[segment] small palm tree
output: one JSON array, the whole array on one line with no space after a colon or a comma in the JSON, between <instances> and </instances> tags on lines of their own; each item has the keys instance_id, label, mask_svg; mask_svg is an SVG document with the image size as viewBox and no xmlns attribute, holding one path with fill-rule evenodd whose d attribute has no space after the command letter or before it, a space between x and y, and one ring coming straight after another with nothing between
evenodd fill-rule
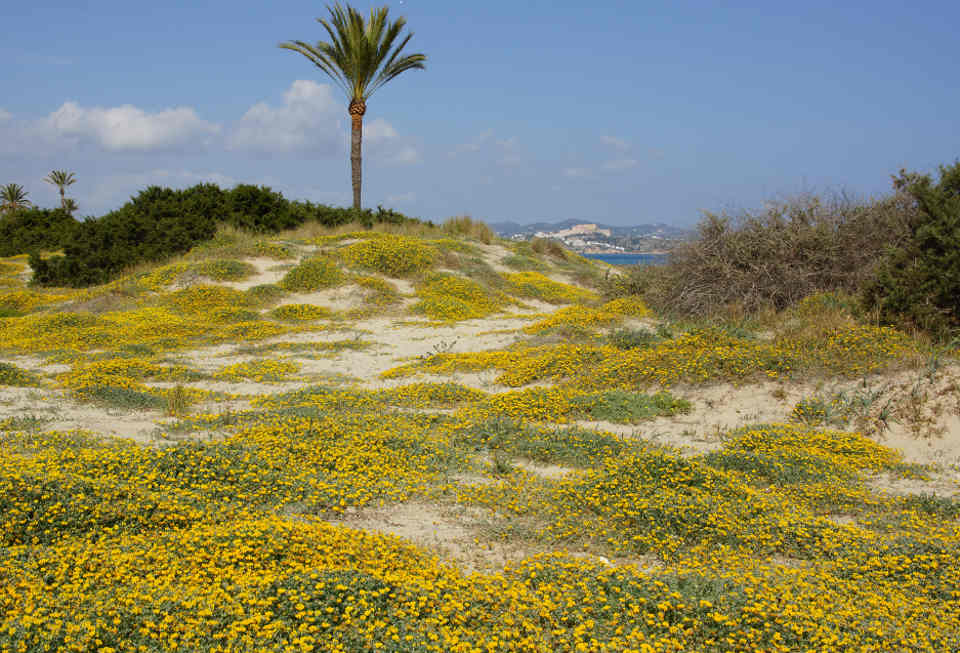
<instances>
[{"instance_id":1,"label":"small palm tree","mask_svg":"<svg viewBox=\"0 0 960 653\"><path fill-rule=\"evenodd\" d=\"M27 198L28 194L21 185L14 183L10 183L0 189L0 208L5 212L9 212L21 208L29 206L31 204Z\"/></svg>"},{"instance_id":2,"label":"small palm tree","mask_svg":"<svg viewBox=\"0 0 960 653\"><path fill-rule=\"evenodd\" d=\"M352 122L351 157L353 204L355 209L361 209L361 162L362 122L366 109L366 102L376 90L406 70L425 68L426 55L418 53L400 56L402 50L412 37L412 32L394 46L406 22L402 16L392 23L387 20L387 7L371 10L369 21L365 21L362 15L351 7L344 8L337 4L328 8L331 20L317 19L329 35L331 43L321 41L313 45L301 41L283 42L279 47L301 53L337 83L346 93L349 99L348 110Z\"/></svg>"},{"instance_id":3,"label":"small palm tree","mask_svg":"<svg viewBox=\"0 0 960 653\"><path fill-rule=\"evenodd\" d=\"M76 181L74 173L60 170L54 170L43 180L58 187L61 199L61 207L67 211L65 192L66 187L72 185Z\"/></svg>"},{"instance_id":4,"label":"small palm tree","mask_svg":"<svg viewBox=\"0 0 960 653\"><path fill-rule=\"evenodd\" d=\"M76 213L78 206L75 200L71 198L64 198L62 205L63 210L68 214L72 216L75 211Z\"/></svg>"}]
</instances>

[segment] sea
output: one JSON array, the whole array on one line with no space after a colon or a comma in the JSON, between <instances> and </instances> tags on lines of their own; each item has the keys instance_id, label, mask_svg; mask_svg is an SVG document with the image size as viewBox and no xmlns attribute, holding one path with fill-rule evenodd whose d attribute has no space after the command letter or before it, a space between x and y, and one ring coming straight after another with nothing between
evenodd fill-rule
<instances>
[{"instance_id":1,"label":"sea","mask_svg":"<svg viewBox=\"0 0 960 653\"><path fill-rule=\"evenodd\" d=\"M629 254L626 253L622 254L617 253L611 254L589 254L583 254L584 258L599 260L614 265L661 265L666 263L669 255L665 254L633 253Z\"/></svg>"}]
</instances>

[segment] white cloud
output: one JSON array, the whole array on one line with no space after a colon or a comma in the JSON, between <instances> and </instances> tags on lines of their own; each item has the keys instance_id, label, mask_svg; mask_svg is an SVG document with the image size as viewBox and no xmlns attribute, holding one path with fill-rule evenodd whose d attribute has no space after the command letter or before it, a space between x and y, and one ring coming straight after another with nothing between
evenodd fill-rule
<instances>
[{"instance_id":1,"label":"white cloud","mask_svg":"<svg viewBox=\"0 0 960 653\"><path fill-rule=\"evenodd\" d=\"M8 120L12 118L12 114L2 108L0 108L0 121L4 121Z\"/></svg>"},{"instance_id":2,"label":"white cloud","mask_svg":"<svg viewBox=\"0 0 960 653\"><path fill-rule=\"evenodd\" d=\"M625 158L608 161L603 165L604 169L614 171L626 170L637 166L639 162L635 159Z\"/></svg>"},{"instance_id":3,"label":"white cloud","mask_svg":"<svg viewBox=\"0 0 960 653\"><path fill-rule=\"evenodd\" d=\"M193 108L179 107L151 113L129 104L109 108L97 107L85 108L74 102L66 102L45 119L42 126L57 136L84 142L92 142L108 151L144 151L173 149L206 140L220 131L220 125L200 119Z\"/></svg>"},{"instance_id":4,"label":"white cloud","mask_svg":"<svg viewBox=\"0 0 960 653\"><path fill-rule=\"evenodd\" d=\"M631 146L624 140L616 137L605 135L600 138L603 144L610 146L619 151L627 151Z\"/></svg>"},{"instance_id":5,"label":"white cloud","mask_svg":"<svg viewBox=\"0 0 960 653\"><path fill-rule=\"evenodd\" d=\"M473 141L459 145L452 151L449 153L452 157L464 152L479 152L488 143L494 139L494 129L489 129L479 134Z\"/></svg>"},{"instance_id":6,"label":"white cloud","mask_svg":"<svg viewBox=\"0 0 960 653\"><path fill-rule=\"evenodd\" d=\"M373 145L377 145L389 142L396 139L399 135L394 128L383 119L379 118L364 124L363 134L365 143Z\"/></svg>"},{"instance_id":7,"label":"white cloud","mask_svg":"<svg viewBox=\"0 0 960 653\"><path fill-rule=\"evenodd\" d=\"M315 152L324 154L341 153L345 145L342 118L347 115L345 103L335 97L331 86L307 80L295 80L284 94L282 106L274 107L264 102L254 104L230 130L227 137L228 148L242 150L249 150L265 154L295 152Z\"/></svg>"},{"instance_id":8,"label":"white cloud","mask_svg":"<svg viewBox=\"0 0 960 653\"><path fill-rule=\"evenodd\" d=\"M363 134L364 151L370 155L370 159L385 163L405 165L421 162L419 153L415 147L404 141L395 128L382 118L378 118L364 123Z\"/></svg>"},{"instance_id":9,"label":"white cloud","mask_svg":"<svg viewBox=\"0 0 960 653\"><path fill-rule=\"evenodd\" d=\"M497 138L494 129L488 129L480 134L470 142L459 145L449 153L452 158L464 153L478 153L483 152L494 157L497 164L503 166L514 166L522 163L522 155L516 137Z\"/></svg>"}]
</instances>

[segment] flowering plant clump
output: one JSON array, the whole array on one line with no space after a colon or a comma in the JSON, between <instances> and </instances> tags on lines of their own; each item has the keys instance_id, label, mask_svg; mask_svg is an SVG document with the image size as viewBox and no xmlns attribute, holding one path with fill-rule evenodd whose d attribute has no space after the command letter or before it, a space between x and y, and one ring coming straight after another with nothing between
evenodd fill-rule
<instances>
[{"instance_id":1,"label":"flowering plant clump","mask_svg":"<svg viewBox=\"0 0 960 653\"><path fill-rule=\"evenodd\" d=\"M334 314L327 308L310 304L285 304L270 311L269 315L275 319L287 321L310 321L324 319L329 319Z\"/></svg>"},{"instance_id":2,"label":"flowering plant clump","mask_svg":"<svg viewBox=\"0 0 960 653\"><path fill-rule=\"evenodd\" d=\"M292 375L299 371L299 365L290 361L278 360L258 360L228 365L214 374L214 378L230 381L237 381L274 382L290 380Z\"/></svg>"},{"instance_id":3,"label":"flowering plant clump","mask_svg":"<svg viewBox=\"0 0 960 653\"><path fill-rule=\"evenodd\" d=\"M421 240L404 236L391 234L384 234L379 237L366 239L346 246L339 250L339 254L348 265L381 273L390 277L404 277L418 274L432 267L438 260L438 253L437 249Z\"/></svg>"},{"instance_id":4,"label":"flowering plant clump","mask_svg":"<svg viewBox=\"0 0 960 653\"><path fill-rule=\"evenodd\" d=\"M459 414L473 421L482 421L499 416L519 421L565 423L571 420L600 420L621 423L634 423L657 416L667 416L690 411L690 403L676 398L666 392L650 395L615 390L601 391L584 391L572 386L563 385L551 387L537 387L491 395L484 400L462 409Z\"/></svg>"},{"instance_id":5,"label":"flowering plant clump","mask_svg":"<svg viewBox=\"0 0 960 653\"><path fill-rule=\"evenodd\" d=\"M39 385L39 378L34 374L15 365L0 361L0 386L35 386Z\"/></svg>"},{"instance_id":6,"label":"flowering plant clump","mask_svg":"<svg viewBox=\"0 0 960 653\"><path fill-rule=\"evenodd\" d=\"M590 331L600 327L608 327L619 323L626 317L645 317L650 315L650 311L639 298L617 298L597 308L580 305L569 306L555 311L545 318L523 328L525 333L535 334L554 329L572 328Z\"/></svg>"},{"instance_id":7,"label":"flowering plant clump","mask_svg":"<svg viewBox=\"0 0 960 653\"><path fill-rule=\"evenodd\" d=\"M256 268L251 264L246 262L230 259L219 259L201 262L190 268L202 275L218 281L236 281L244 279L250 276L256 272Z\"/></svg>"},{"instance_id":8,"label":"flowering plant clump","mask_svg":"<svg viewBox=\"0 0 960 653\"><path fill-rule=\"evenodd\" d=\"M338 286L346 280L345 275L334 262L325 258L318 257L305 260L288 272L280 282L280 286L285 290L299 292L311 292L316 290Z\"/></svg>"},{"instance_id":9,"label":"flowering plant clump","mask_svg":"<svg viewBox=\"0 0 960 653\"><path fill-rule=\"evenodd\" d=\"M163 302L175 309L189 315L197 315L204 314L217 309L229 309L243 306L245 302L245 296L243 292L223 286L215 285L198 284L181 289L164 296Z\"/></svg>"},{"instance_id":10,"label":"flowering plant clump","mask_svg":"<svg viewBox=\"0 0 960 653\"><path fill-rule=\"evenodd\" d=\"M553 330L574 329L586 331L592 331L599 327L605 327L615 324L620 320L621 316L582 305L574 305L559 309L534 323L523 327L523 331L528 334L537 334Z\"/></svg>"},{"instance_id":11,"label":"flowering plant clump","mask_svg":"<svg viewBox=\"0 0 960 653\"><path fill-rule=\"evenodd\" d=\"M378 398L388 404L417 408L439 406L443 407L475 402L487 398L487 393L469 388L455 383L412 383L377 392Z\"/></svg>"},{"instance_id":12,"label":"flowering plant clump","mask_svg":"<svg viewBox=\"0 0 960 653\"><path fill-rule=\"evenodd\" d=\"M420 300L412 309L425 314L432 319L443 321L457 321L484 317L497 310L502 306L503 302L475 281L466 278L445 274L433 274L428 277L417 291Z\"/></svg>"},{"instance_id":13,"label":"flowering plant clump","mask_svg":"<svg viewBox=\"0 0 960 653\"><path fill-rule=\"evenodd\" d=\"M366 230L364 231L355 231L335 234L319 236L313 239L312 243L318 246L323 246L344 241L365 240L388 238L393 237L389 233L377 231Z\"/></svg>"},{"instance_id":14,"label":"flowering plant clump","mask_svg":"<svg viewBox=\"0 0 960 653\"><path fill-rule=\"evenodd\" d=\"M578 287L554 281L538 272L526 271L503 275L512 288L512 292L521 297L527 297L541 300L553 304L575 303L596 300L596 294Z\"/></svg>"},{"instance_id":15,"label":"flowering plant clump","mask_svg":"<svg viewBox=\"0 0 960 653\"><path fill-rule=\"evenodd\" d=\"M400 294L394 285L388 281L379 277L360 275L354 278L354 282L367 292L365 299L367 303L377 307L387 306L396 303L400 301Z\"/></svg>"},{"instance_id":16,"label":"flowering plant clump","mask_svg":"<svg viewBox=\"0 0 960 653\"><path fill-rule=\"evenodd\" d=\"M782 377L801 371L828 372L849 376L860 376L877 370L917 350L903 334L888 328L854 326L834 332L827 341L764 341L732 335L720 329L710 328L695 330L670 339L653 342L647 347L624 350L608 345L582 345L562 344L522 348L504 352L443 354L388 370L381 375L385 378L394 378L422 371L443 374L459 371L502 370L496 382L517 387L541 380L577 379L586 388L634 388L652 385L671 386L680 382L703 383L719 380ZM565 318L578 313L563 314Z\"/></svg>"},{"instance_id":17,"label":"flowering plant clump","mask_svg":"<svg viewBox=\"0 0 960 653\"><path fill-rule=\"evenodd\" d=\"M168 393L165 389L148 385L146 381L173 381L194 380L203 375L182 366L159 364L149 359L136 357L107 358L90 362L80 362L73 365L70 371L57 375L56 381L60 387L71 390L77 398L111 404L129 408L156 408L161 406ZM191 402L208 397L210 393L204 390L188 387L182 391Z\"/></svg>"},{"instance_id":18,"label":"flowering plant clump","mask_svg":"<svg viewBox=\"0 0 960 653\"><path fill-rule=\"evenodd\" d=\"M464 240L451 238L442 238L440 239L426 240L426 242L442 251L451 251L466 254L477 254L478 251L476 246Z\"/></svg>"},{"instance_id":19,"label":"flowering plant clump","mask_svg":"<svg viewBox=\"0 0 960 653\"><path fill-rule=\"evenodd\" d=\"M155 292L159 292L165 289L176 281L179 277L187 272L191 267L190 263L183 262L179 262L158 267L151 271L140 276L135 279L137 284L144 288Z\"/></svg>"},{"instance_id":20,"label":"flowering plant clump","mask_svg":"<svg viewBox=\"0 0 960 653\"><path fill-rule=\"evenodd\" d=\"M28 255L20 255L20 256L0 258L0 278L9 278L18 276L27 269L27 265Z\"/></svg>"},{"instance_id":21,"label":"flowering plant clump","mask_svg":"<svg viewBox=\"0 0 960 653\"><path fill-rule=\"evenodd\" d=\"M14 290L12 291L0 291L0 311L6 311L18 313L24 313L32 311L38 308L59 304L73 299L74 294L70 294L51 292L40 292L24 290Z\"/></svg>"},{"instance_id":22,"label":"flowering plant clump","mask_svg":"<svg viewBox=\"0 0 960 653\"><path fill-rule=\"evenodd\" d=\"M637 296L628 296L611 300L602 305L601 310L619 315L637 318L649 317L653 314L641 298Z\"/></svg>"}]
</instances>

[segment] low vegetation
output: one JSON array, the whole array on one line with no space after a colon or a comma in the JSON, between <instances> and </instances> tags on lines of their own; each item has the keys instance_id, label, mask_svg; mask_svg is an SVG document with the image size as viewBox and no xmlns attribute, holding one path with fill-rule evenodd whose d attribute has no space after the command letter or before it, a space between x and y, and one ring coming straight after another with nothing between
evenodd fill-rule
<instances>
[{"instance_id":1,"label":"low vegetation","mask_svg":"<svg viewBox=\"0 0 960 653\"><path fill-rule=\"evenodd\" d=\"M18 253L29 252L34 281L42 285L84 287L113 280L126 269L137 264L161 261L184 252L201 243L213 239L222 224L256 233L271 233L293 228L311 221L330 226L355 222L371 225L376 222L403 223L411 219L380 207L377 211L332 208L307 202L290 201L268 188L240 184L227 192L212 184L202 184L183 190L155 187L145 189L120 208L101 217L74 224L70 216L60 217L62 212L33 210L15 213L16 225L10 227ZM52 256L42 256L40 251L62 249L63 253ZM55 219L60 221L47 233L44 225Z\"/></svg>"},{"instance_id":2,"label":"low vegetation","mask_svg":"<svg viewBox=\"0 0 960 653\"><path fill-rule=\"evenodd\" d=\"M83 288L27 286L24 255L0 261L0 651L567 651L947 651L960 649L960 498L944 482L956 469L918 464L874 435L887 428L923 450L960 410L958 351L949 341L881 322L864 306L865 260L843 271L830 260L804 296L781 295L775 282L747 285L740 264L714 270L740 293L726 296L692 273L693 261L718 264L706 241L695 243L670 266L602 283L603 271L545 241L516 248L486 237L481 223L463 217L443 225L296 227L278 236L221 225L206 242L162 262L115 268L108 282ZM833 212L809 202L742 228L719 220L712 246L727 256L779 232L812 254ZM780 420L749 419L722 429L710 420L737 391L758 403L779 395ZM236 196L239 214L283 216L279 196L249 190ZM880 202L844 213L859 228L892 218ZM662 282L689 280L665 316ZM780 267L760 260L763 272L803 275L801 255ZM126 429L144 419L152 430L110 435L101 424ZM945 175L939 186L906 176L920 194L952 184ZM338 306L317 303L315 291L335 288ZM906 284L892 266L890 284Z\"/></svg>"}]
</instances>

